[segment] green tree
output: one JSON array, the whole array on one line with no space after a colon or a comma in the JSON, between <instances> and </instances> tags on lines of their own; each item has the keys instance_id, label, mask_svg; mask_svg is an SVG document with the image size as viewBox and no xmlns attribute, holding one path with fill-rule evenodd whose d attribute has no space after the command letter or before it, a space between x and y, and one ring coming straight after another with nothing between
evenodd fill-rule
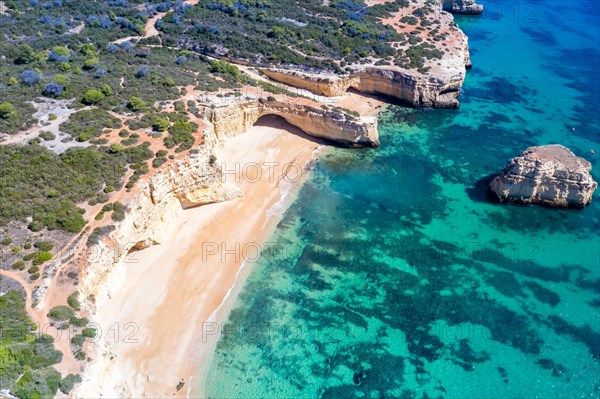
<instances>
[{"instance_id":1,"label":"green tree","mask_svg":"<svg viewBox=\"0 0 600 399\"><path fill-rule=\"evenodd\" d=\"M129 101L128 105L131 110L135 112L139 111L147 107L146 103L140 97L132 96Z\"/></svg>"},{"instance_id":2,"label":"green tree","mask_svg":"<svg viewBox=\"0 0 600 399\"><path fill-rule=\"evenodd\" d=\"M89 69L93 69L98 63L99 62L98 58L94 57L87 59L84 63L83 68L89 70Z\"/></svg>"},{"instance_id":3,"label":"green tree","mask_svg":"<svg viewBox=\"0 0 600 399\"><path fill-rule=\"evenodd\" d=\"M96 104L103 100L105 96L102 91L97 90L95 89L91 89L86 91L83 97L83 103L91 105L92 104Z\"/></svg>"},{"instance_id":4,"label":"green tree","mask_svg":"<svg viewBox=\"0 0 600 399\"><path fill-rule=\"evenodd\" d=\"M86 43L81 46L80 51L83 54L87 56L91 56L95 54L96 54L97 50L96 46L92 44Z\"/></svg>"},{"instance_id":5,"label":"green tree","mask_svg":"<svg viewBox=\"0 0 600 399\"><path fill-rule=\"evenodd\" d=\"M63 72L70 72L72 68L71 69L71 65L67 62L62 62L60 63L59 64L59 69Z\"/></svg>"},{"instance_id":6,"label":"green tree","mask_svg":"<svg viewBox=\"0 0 600 399\"><path fill-rule=\"evenodd\" d=\"M106 96L109 96L113 94L113 92L112 88L108 84L104 84L101 89L102 93Z\"/></svg>"},{"instance_id":7,"label":"green tree","mask_svg":"<svg viewBox=\"0 0 600 399\"><path fill-rule=\"evenodd\" d=\"M9 102L4 102L0 104L0 119L7 119L12 116L16 114L16 112L14 106Z\"/></svg>"},{"instance_id":8,"label":"green tree","mask_svg":"<svg viewBox=\"0 0 600 399\"><path fill-rule=\"evenodd\" d=\"M35 51L27 44L22 44L19 48L16 63L21 64L29 64L34 62L38 59L37 58Z\"/></svg>"},{"instance_id":9,"label":"green tree","mask_svg":"<svg viewBox=\"0 0 600 399\"><path fill-rule=\"evenodd\" d=\"M70 57L71 55L70 51L67 47L61 46L54 46L52 49L54 52L61 56L65 56Z\"/></svg>"},{"instance_id":10,"label":"green tree","mask_svg":"<svg viewBox=\"0 0 600 399\"><path fill-rule=\"evenodd\" d=\"M63 86L64 87L68 87L70 82L69 81L66 75L58 74L54 76L53 81Z\"/></svg>"}]
</instances>

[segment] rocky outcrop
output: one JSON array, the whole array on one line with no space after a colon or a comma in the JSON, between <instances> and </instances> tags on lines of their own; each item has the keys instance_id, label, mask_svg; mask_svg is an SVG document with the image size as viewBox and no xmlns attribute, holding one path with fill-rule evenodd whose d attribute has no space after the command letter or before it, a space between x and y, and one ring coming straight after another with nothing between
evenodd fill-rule
<instances>
[{"instance_id":1,"label":"rocky outcrop","mask_svg":"<svg viewBox=\"0 0 600 399\"><path fill-rule=\"evenodd\" d=\"M576 156L568 149L560 145L546 145L548 146L530 147L517 157L510 160L499 176L495 177L490 184L490 189L498 198L502 202L509 202L525 204L539 204L549 206L582 208L591 202L593 193L597 186L590 174L591 164L584 159Z\"/></svg>"},{"instance_id":2,"label":"rocky outcrop","mask_svg":"<svg viewBox=\"0 0 600 399\"><path fill-rule=\"evenodd\" d=\"M307 134L312 136L326 139L343 146L354 147L379 147L379 142L376 117L361 117L351 115L341 110L316 108L311 106L288 102L272 101L260 102L254 101L243 103L236 103L225 106L206 107L207 120L213 125L214 131L220 139L237 135L248 130L261 117L267 115L278 115Z\"/></svg>"},{"instance_id":3,"label":"rocky outcrop","mask_svg":"<svg viewBox=\"0 0 600 399\"><path fill-rule=\"evenodd\" d=\"M443 0L443 10L450 12L454 14L480 14L484 11L483 5L477 4L475 0Z\"/></svg>"},{"instance_id":4,"label":"rocky outcrop","mask_svg":"<svg viewBox=\"0 0 600 399\"><path fill-rule=\"evenodd\" d=\"M127 208L126 218L121 222L116 224L114 230L88 255L88 265L84 272L81 289L85 296L92 294L96 297L96 302L102 302L101 293L105 291L100 289L109 278L115 279L113 270L131 250L140 249L167 242L177 227L173 222L180 216L185 208L234 199L243 195L237 188L225 182L212 150L218 148L219 142L206 136L205 141L213 141L201 147L197 153L167 165L147 180L138 182L134 193L126 204ZM110 242L110 247L105 243Z\"/></svg>"},{"instance_id":5,"label":"rocky outcrop","mask_svg":"<svg viewBox=\"0 0 600 399\"><path fill-rule=\"evenodd\" d=\"M415 70L403 70L399 68L369 67L358 69L347 76L323 75L309 74L296 71L274 69L262 71L265 75L272 79L291 86L307 90L315 94L328 97L342 96L350 89L354 89L363 93L383 95L399 100L417 108L426 107L455 108L459 106L458 98L465 75L465 64L470 65L469 57L465 57L461 66L454 75L437 76L433 74L425 75Z\"/></svg>"},{"instance_id":6,"label":"rocky outcrop","mask_svg":"<svg viewBox=\"0 0 600 399\"><path fill-rule=\"evenodd\" d=\"M483 13L484 6L480 4L477 4L475 0L443 0L443 10L450 12L454 14L469 14L474 15Z\"/></svg>"},{"instance_id":7,"label":"rocky outcrop","mask_svg":"<svg viewBox=\"0 0 600 399\"><path fill-rule=\"evenodd\" d=\"M440 11L435 22L436 28L444 32L443 38L438 41L429 40L428 44L432 46L441 54L440 58L422 58L423 64L421 69L408 69L392 64L388 61L380 60L390 65L360 64L347 65L348 72L345 76L331 73L316 73L299 70L268 68L260 70L268 77L276 81L314 93L321 96L331 97L342 96L351 88L363 93L387 96L414 107L420 108L425 107L456 108L460 105L458 99L466 74L466 69L471 67L467 35L456 27L452 14L441 10L443 0L437 0ZM426 7L424 0L412 5L406 10L402 9L399 13L409 13L418 6ZM382 22L396 25L396 16ZM407 43L398 51L408 51L413 45Z\"/></svg>"}]
</instances>

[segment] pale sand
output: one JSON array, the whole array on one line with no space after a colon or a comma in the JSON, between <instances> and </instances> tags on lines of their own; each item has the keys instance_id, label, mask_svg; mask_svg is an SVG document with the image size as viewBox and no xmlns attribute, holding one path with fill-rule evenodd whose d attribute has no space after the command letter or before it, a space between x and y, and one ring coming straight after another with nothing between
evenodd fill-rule
<instances>
[{"instance_id":1,"label":"pale sand","mask_svg":"<svg viewBox=\"0 0 600 399\"><path fill-rule=\"evenodd\" d=\"M218 336L212 333L207 340L203 331L215 329L213 322L223 320L235 295L227 295L233 286L240 287L252 267L243 267L243 273L239 272L245 256L255 257L256 248L261 247L278 221L280 215L266 216L281 206L282 192L299 186L298 170L310 163L319 144L309 139L298 130L279 119L265 117L261 125L226 141L222 156L227 180L235 183L243 192L244 198L229 202L204 206L184 211L181 219L172 221L178 227L171 241L133 254L127 260L121 287L110 287L111 297L101 306L96 315L102 329L101 351L105 356L97 356L84 374L84 381L77 393L77 397L146 397L184 397L189 393L191 377L202 374ZM289 179L282 179L286 163L294 162L294 167L288 169ZM202 387L202 381L194 378L193 387ZM182 379L186 383L179 392L175 388ZM237 163L242 173L234 173ZM257 177L259 164L262 176ZM115 330L120 333L115 340ZM218 254L208 255L209 250Z\"/></svg>"}]
</instances>

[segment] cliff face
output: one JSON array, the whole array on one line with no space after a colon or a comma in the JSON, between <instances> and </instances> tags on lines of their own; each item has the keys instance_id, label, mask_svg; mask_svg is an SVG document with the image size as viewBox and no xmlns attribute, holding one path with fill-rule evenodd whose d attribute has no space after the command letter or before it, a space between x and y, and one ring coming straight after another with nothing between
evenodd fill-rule
<instances>
[{"instance_id":1,"label":"cliff face","mask_svg":"<svg viewBox=\"0 0 600 399\"><path fill-rule=\"evenodd\" d=\"M475 0L443 0L443 9L449 12L456 14L479 14L483 12L483 5L477 4Z\"/></svg>"},{"instance_id":2,"label":"cliff face","mask_svg":"<svg viewBox=\"0 0 600 399\"><path fill-rule=\"evenodd\" d=\"M238 103L224 107L206 108L207 118L212 124L216 134L220 139L237 135L248 130L259 118L265 115L278 115L282 117L289 123L299 128L306 133L313 136L330 140L344 146L353 147L359 147L363 146L374 147L379 146L379 142L377 126L377 121L375 117L355 117L344 112L333 110L326 110L304 105L287 102L272 101L263 103L257 102Z\"/></svg>"},{"instance_id":3,"label":"cliff face","mask_svg":"<svg viewBox=\"0 0 600 399\"><path fill-rule=\"evenodd\" d=\"M510 160L499 176L495 177L490 185L490 189L498 198L502 202L511 202L525 204L538 204L550 206L582 208L591 202L593 193L597 186L590 174L591 164L584 159L576 156L568 149L560 145L547 145L549 146L530 147L517 157Z\"/></svg>"},{"instance_id":4,"label":"cliff face","mask_svg":"<svg viewBox=\"0 0 600 399\"><path fill-rule=\"evenodd\" d=\"M100 244L90 257L82 281L81 290L85 297L92 294L96 297L96 303L102 300L103 288L108 278L115 278L113 270L131 249L142 249L149 246L166 242L176 227L172 222L178 218L186 207L194 206L229 200L241 196L241 192L231 185L224 182L221 171L216 162L214 156L209 149L219 145L213 139L213 145L203 146L198 154L194 154L168 165L162 170L156 173L147 181L141 181L136 187L136 191L126 204L127 210L126 219L115 225L115 229L107 237L111 244L108 249L105 244Z\"/></svg>"},{"instance_id":5,"label":"cliff face","mask_svg":"<svg viewBox=\"0 0 600 399\"><path fill-rule=\"evenodd\" d=\"M465 67L470 64L467 47L463 56L461 66L455 70L453 74L438 76L434 74L425 75L418 72L391 67L367 67L361 70L357 70L346 77L312 75L294 71L278 70L262 70L264 74L274 80L327 97L343 96L350 88L365 93L383 95L396 99L418 108L423 107L455 108L459 106L458 97L465 75Z\"/></svg>"},{"instance_id":6,"label":"cliff face","mask_svg":"<svg viewBox=\"0 0 600 399\"><path fill-rule=\"evenodd\" d=\"M468 38L460 29L456 28L453 16L442 9L446 5L440 0L436 1L440 11L435 20L436 28L446 34L439 41L429 40L428 43L441 53L441 58L423 58L423 66L428 72L421 72L416 69L407 69L394 65L349 65L350 71L345 75L307 73L302 71L272 68L268 68L261 70L266 76L276 81L295 87L307 90L315 94L329 97L342 96L351 88L364 93L387 96L418 108L424 107L457 108L459 104L458 97L466 75L466 69L471 67L468 42ZM383 22L394 26L398 26L398 20L406 13L412 12L418 6L423 8L427 2L419 1ZM408 50L414 45L406 44L404 50ZM463 0L464 4L469 4L469 0ZM401 29L400 34L406 34Z\"/></svg>"}]
</instances>

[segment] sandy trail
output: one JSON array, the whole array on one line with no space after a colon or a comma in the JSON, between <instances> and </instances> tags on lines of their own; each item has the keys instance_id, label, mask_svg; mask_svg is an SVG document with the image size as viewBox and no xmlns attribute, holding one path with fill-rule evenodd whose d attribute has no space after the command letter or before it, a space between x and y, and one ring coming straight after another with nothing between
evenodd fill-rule
<instances>
[{"instance_id":1,"label":"sandy trail","mask_svg":"<svg viewBox=\"0 0 600 399\"><path fill-rule=\"evenodd\" d=\"M310 161L319 144L305 136L297 129L276 118L264 117L260 126L255 126L248 132L227 140L221 157L227 180L237 185L244 194L244 198L224 203L207 205L185 211L180 219L172 222L179 227L169 243L152 247L132 254L124 265L124 275L122 287L110 287L110 298L98 309L97 316L103 335L99 343L103 354L94 361L84 376L84 382L77 393L77 397L114 397L122 395L136 397L185 397L191 379L202 367L202 361L208 359L216 340L202 343L202 332L211 316L227 296L236 279L245 256L254 256L277 221L277 217L267 218L267 211L280 201L283 189L289 188L299 181L300 169ZM176 387L181 380L186 384L178 392ZM222 306L218 312L226 314L228 306ZM281 179L287 172L290 179ZM293 162L293 167L286 166Z\"/></svg>"}]
</instances>

